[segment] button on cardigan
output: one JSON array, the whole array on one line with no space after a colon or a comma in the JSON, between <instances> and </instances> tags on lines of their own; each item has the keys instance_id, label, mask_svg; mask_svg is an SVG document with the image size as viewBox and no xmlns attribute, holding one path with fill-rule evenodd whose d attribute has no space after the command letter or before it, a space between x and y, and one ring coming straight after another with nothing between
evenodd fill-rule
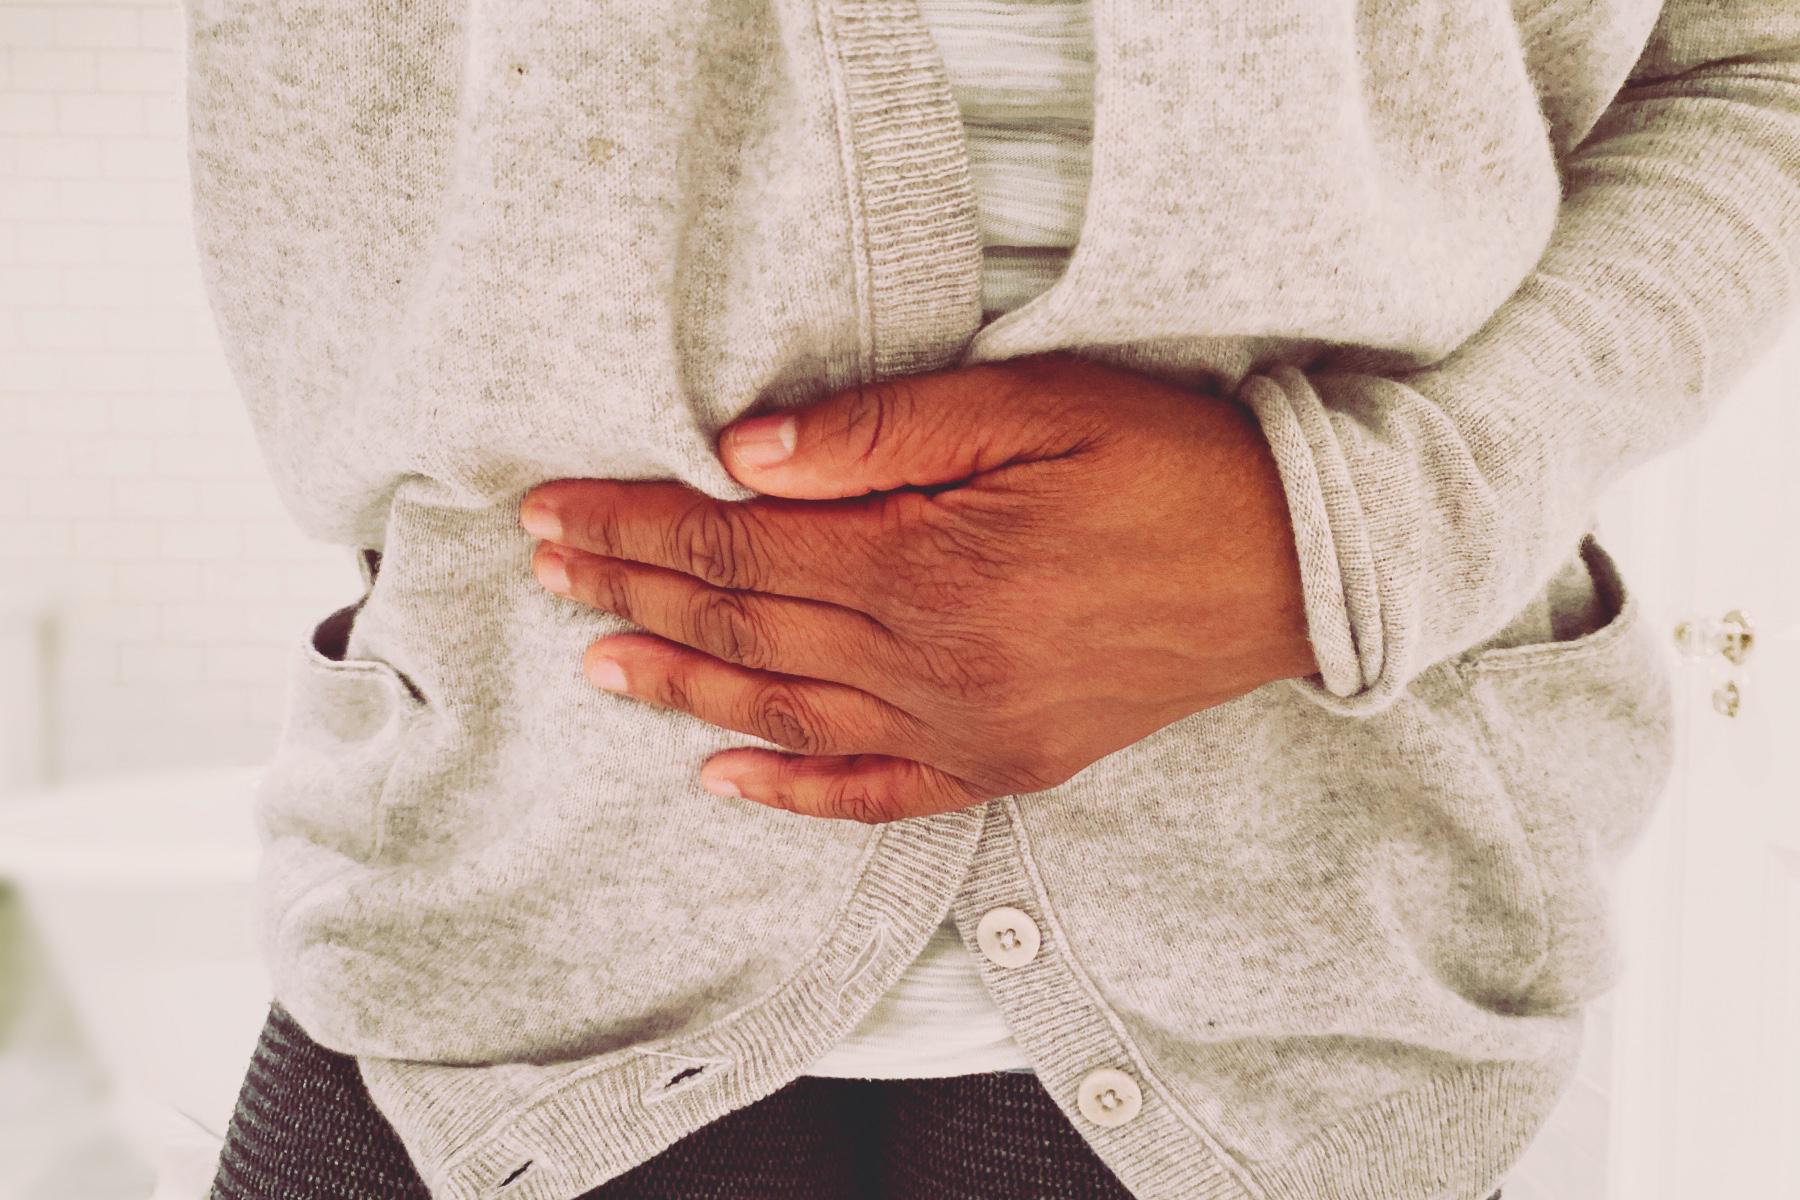
<instances>
[{"instance_id":1,"label":"button on cardigan","mask_svg":"<svg viewBox=\"0 0 1800 1200\"><path fill-rule=\"evenodd\" d=\"M1787 316L1800 274L1800 7L1786 1L1095 0L1091 177L1076 244L1049 287L986 323L969 142L939 54L914 0L344 5L305 0L193 0L185 7L194 235L224 347L284 501L311 536L382 554L368 591L296 639L288 718L260 794L259 932L279 999L316 1041L350 1055L436 1198L571 1200L796 1077L856 1026L949 917L1047 1093L1129 1191L1148 1200L1483 1200L1533 1138L1573 1077L1586 1007L1618 978L1608 876L1650 818L1671 765L1673 703L1665 651L1592 521L1595 497L1622 472L1689 439ZM628 622L551 596L532 578L518 500L549 477L674 478L723 501L751 499L714 455L715 434L740 414L802 405L839 389L1057 348L1245 403L1270 441L1291 512L1318 675L1278 682L1175 722L1049 789L883 826L817 819L705 793L699 764L754 739L587 685L581 651ZM1028 914L1041 939L1031 961L1008 967L980 952L980 924L1002 907Z\"/></svg>"},{"instance_id":2,"label":"button on cardigan","mask_svg":"<svg viewBox=\"0 0 1800 1200\"><path fill-rule=\"evenodd\" d=\"M1047 290L1063 269L1078 233L1086 191L1091 119L1093 59L1087 0L921 0L920 10L944 62L945 74L963 121L981 246L981 300L985 322ZM988 993L951 916L946 916L919 956L850 1034L807 1068L807 1075L864 1078L921 1077L1033 1068Z\"/></svg>"}]
</instances>

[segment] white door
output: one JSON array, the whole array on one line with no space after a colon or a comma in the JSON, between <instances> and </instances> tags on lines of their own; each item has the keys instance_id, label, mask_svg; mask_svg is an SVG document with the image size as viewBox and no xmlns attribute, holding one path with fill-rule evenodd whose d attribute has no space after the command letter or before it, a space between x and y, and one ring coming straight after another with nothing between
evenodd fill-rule
<instances>
[{"instance_id":1,"label":"white door","mask_svg":"<svg viewBox=\"0 0 1800 1200\"><path fill-rule=\"evenodd\" d=\"M1609 1118L1605 1151L1606 1200L1690 1200L1695 1197L1800 1200L1800 320L1732 393L1714 420L1695 440L1627 481L1602 514L1602 541L1609 531L1675 658L1680 720L1676 772L1655 824L1624 869L1620 896L1627 974L1612 999ZM1753 639L1740 666L1723 654L1727 615L1736 610L1747 618ZM1686 619L1694 636L1682 654L1675 628Z\"/></svg>"}]
</instances>

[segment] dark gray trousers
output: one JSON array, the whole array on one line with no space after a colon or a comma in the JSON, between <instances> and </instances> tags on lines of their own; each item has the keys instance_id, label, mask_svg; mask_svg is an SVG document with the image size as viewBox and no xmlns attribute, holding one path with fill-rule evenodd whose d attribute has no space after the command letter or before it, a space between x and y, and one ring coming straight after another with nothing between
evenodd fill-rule
<instances>
[{"instance_id":1,"label":"dark gray trousers","mask_svg":"<svg viewBox=\"0 0 1800 1200\"><path fill-rule=\"evenodd\" d=\"M1061 1113L1034 1073L997 1072L916 1080L866 1080L805 1077L696 1131L642 1165L586 1194L586 1200L1134 1200ZM277 1005L265 1024L227 1133L211 1200L430 1200L393 1130L373 1106L352 1059L320 1047Z\"/></svg>"}]
</instances>

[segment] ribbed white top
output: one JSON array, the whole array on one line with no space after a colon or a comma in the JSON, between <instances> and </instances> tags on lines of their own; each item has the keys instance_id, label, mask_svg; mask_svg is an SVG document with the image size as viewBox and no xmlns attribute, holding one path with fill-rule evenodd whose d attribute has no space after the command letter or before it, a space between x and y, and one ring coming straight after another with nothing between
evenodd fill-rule
<instances>
[{"instance_id":1,"label":"ribbed white top","mask_svg":"<svg viewBox=\"0 0 1800 1200\"><path fill-rule=\"evenodd\" d=\"M962 113L984 252L983 305L987 319L1018 306L1048 287L1061 273L1079 233L1089 181L1093 101L1093 52L1087 0L918 0L944 60L950 84Z\"/></svg>"},{"instance_id":2,"label":"ribbed white top","mask_svg":"<svg viewBox=\"0 0 1800 1200\"><path fill-rule=\"evenodd\" d=\"M985 322L1044 291L1060 275L1079 233L1089 180L1093 58L1086 0L918 0L945 62L949 81L962 112L983 248L982 296ZM808 1069L809 1075L868 1078L916 1078L1032 1068L991 998L953 921L946 918L916 960L847 1037Z\"/></svg>"},{"instance_id":3,"label":"ribbed white top","mask_svg":"<svg viewBox=\"0 0 1800 1200\"><path fill-rule=\"evenodd\" d=\"M807 1075L867 1078L923 1078L1008 1070L1031 1070L1031 1066L989 994L952 920L946 920L932 935L925 949L851 1033L807 1069Z\"/></svg>"}]
</instances>

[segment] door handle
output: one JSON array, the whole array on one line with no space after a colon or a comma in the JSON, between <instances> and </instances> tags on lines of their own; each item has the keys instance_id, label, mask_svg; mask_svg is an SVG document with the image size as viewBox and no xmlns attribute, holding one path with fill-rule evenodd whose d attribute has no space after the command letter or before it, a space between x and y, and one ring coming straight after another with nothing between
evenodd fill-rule
<instances>
[{"instance_id":1,"label":"door handle","mask_svg":"<svg viewBox=\"0 0 1800 1200\"><path fill-rule=\"evenodd\" d=\"M1705 659L1716 655L1722 657L1734 668L1742 667L1756 646L1755 628L1749 617L1741 609L1733 609L1717 620L1702 616L1693 616L1680 621L1673 631L1678 652L1686 659ZM1727 718L1735 718L1741 709L1742 693L1736 679L1731 677L1713 690L1712 705L1715 712Z\"/></svg>"},{"instance_id":2,"label":"door handle","mask_svg":"<svg viewBox=\"0 0 1800 1200\"><path fill-rule=\"evenodd\" d=\"M1702 617L1691 617L1678 622L1674 634L1677 647L1684 657L1701 658L1716 654L1721 655L1734 666L1742 666L1755 647L1755 629L1749 618L1740 609L1732 609L1720 621Z\"/></svg>"}]
</instances>

